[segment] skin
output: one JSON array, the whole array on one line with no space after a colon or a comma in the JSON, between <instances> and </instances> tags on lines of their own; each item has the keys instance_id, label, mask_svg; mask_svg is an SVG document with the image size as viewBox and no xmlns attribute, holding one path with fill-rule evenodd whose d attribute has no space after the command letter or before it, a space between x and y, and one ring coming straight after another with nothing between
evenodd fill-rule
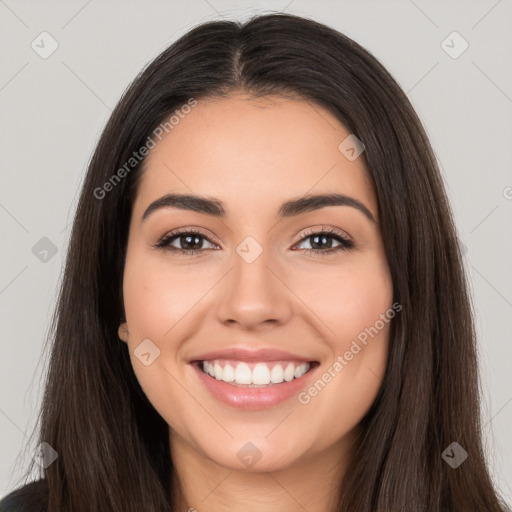
<instances>
[{"instance_id":1,"label":"skin","mask_svg":"<svg viewBox=\"0 0 512 512\"><path fill-rule=\"evenodd\" d=\"M119 338L128 343L134 372L152 404L169 425L171 451L184 495L177 504L179 511L193 507L198 511L333 511L346 467L360 433L358 424L376 398L387 364L389 326L388 322L308 404L302 404L294 397L277 406L261 410L242 411L215 400L200 381L188 361L202 352L231 347L274 347L308 356L320 362L318 376L332 366L338 355L343 355L360 332L372 325L392 306L392 284L378 223L377 200L360 158L350 162L337 148L349 133L329 111L304 100L270 96L256 99L239 90L224 98L201 100L149 153L132 212L123 283L126 322L119 327ZM371 222L361 211L350 206L329 206L277 221L277 211L283 202L310 194L335 192L356 198L370 210L377 222ZM187 193L221 199L227 212L225 219L176 208L162 208L140 221L149 204L170 192ZM202 254L190 256L152 247L174 228L202 228ZM325 255L328 245L313 253L312 237L299 237L304 228L334 228L355 242L354 248ZM246 236L252 236L262 247L263 253L249 265L235 250ZM133 352L147 338L159 348L161 355L146 367ZM249 441L261 452L261 458L249 469L236 454ZM177 248L190 247L177 236L171 244ZM333 248L340 245L334 238L326 240ZM308 255L292 248L310 249Z\"/></svg>"}]
</instances>

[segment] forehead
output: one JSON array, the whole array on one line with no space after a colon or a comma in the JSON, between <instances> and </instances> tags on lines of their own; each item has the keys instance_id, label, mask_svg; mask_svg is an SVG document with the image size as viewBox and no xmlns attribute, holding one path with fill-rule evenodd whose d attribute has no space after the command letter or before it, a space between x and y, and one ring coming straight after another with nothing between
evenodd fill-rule
<instances>
[{"instance_id":1,"label":"forehead","mask_svg":"<svg viewBox=\"0 0 512 512\"><path fill-rule=\"evenodd\" d=\"M141 208L159 196L169 192L192 193L224 198L224 202L235 210L252 209L255 214L265 205L280 204L289 198L314 193L337 192L353 196L365 203L377 218L376 204L370 180L360 158L351 161L337 148L350 133L329 111L314 103L299 99L290 99L277 96L254 98L244 93L233 93L226 97L202 99L170 129L150 152L146 160L137 195L137 202Z\"/></svg>"}]
</instances>

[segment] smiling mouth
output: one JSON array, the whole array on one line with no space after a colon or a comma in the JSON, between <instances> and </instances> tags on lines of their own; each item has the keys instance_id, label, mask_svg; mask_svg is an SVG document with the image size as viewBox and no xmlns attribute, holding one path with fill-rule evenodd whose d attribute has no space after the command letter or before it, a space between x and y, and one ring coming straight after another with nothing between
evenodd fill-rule
<instances>
[{"instance_id":1,"label":"smiling mouth","mask_svg":"<svg viewBox=\"0 0 512 512\"><path fill-rule=\"evenodd\" d=\"M231 360L223 360L217 359L206 361L194 361L193 364L197 366L203 373L215 380L224 382L237 387L258 388L270 387L289 382L299 379L320 364L316 361L305 362L303 361L292 361L250 362Z\"/></svg>"}]
</instances>

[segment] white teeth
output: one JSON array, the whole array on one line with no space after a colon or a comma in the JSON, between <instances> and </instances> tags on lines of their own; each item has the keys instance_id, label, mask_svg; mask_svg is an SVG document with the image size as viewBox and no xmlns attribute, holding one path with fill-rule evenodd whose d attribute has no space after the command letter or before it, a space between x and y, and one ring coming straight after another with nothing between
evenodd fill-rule
<instances>
[{"instance_id":1,"label":"white teeth","mask_svg":"<svg viewBox=\"0 0 512 512\"><path fill-rule=\"evenodd\" d=\"M242 384L252 384L252 375L250 367L244 363L239 363L235 370L235 382Z\"/></svg>"},{"instance_id":2,"label":"white teeth","mask_svg":"<svg viewBox=\"0 0 512 512\"><path fill-rule=\"evenodd\" d=\"M203 361L203 371L211 376L214 376L214 372L213 365L212 365L207 361Z\"/></svg>"},{"instance_id":3,"label":"white teeth","mask_svg":"<svg viewBox=\"0 0 512 512\"><path fill-rule=\"evenodd\" d=\"M204 372L217 380L221 380L229 383L233 382L234 384L262 386L281 383L285 381L289 382L295 378L299 378L307 372L310 368L310 363L295 364L291 362L287 364L284 370L282 364L262 363L257 363L252 370L250 366L244 362L240 362L234 366L230 364L221 365L219 361L203 361L202 366Z\"/></svg>"},{"instance_id":4,"label":"white teeth","mask_svg":"<svg viewBox=\"0 0 512 512\"><path fill-rule=\"evenodd\" d=\"M295 367L295 372L294 374L295 378L298 378L302 376L308 370L302 365Z\"/></svg>"},{"instance_id":5,"label":"white teeth","mask_svg":"<svg viewBox=\"0 0 512 512\"><path fill-rule=\"evenodd\" d=\"M265 385L270 383L270 372L267 366L263 364L257 364L252 373L252 383L259 385Z\"/></svg>"},{"instance_id":6,"label":"white teeth","mask_svg":"<svg viewBox=\"0 0 512 512\"><path fill-rule=\"evenodd\" d=\"M284 373L284 379L287 381L292 381L295 376L295 365L289 363ZM308 368L309 370L309 365Z\"/></svg>"},{"instance_id":7,"label":"white teeth","mask_svg":"<svg viewBox=\"0 0 512 512\"><path fill-rule=\"evenodd\" d=\"M233 382L235 379L235 371L233 367L229 364L227 364L224 366L222 378L225 382Z\"/></svg>"},{"instance_id":8,"label":"white teeth","mask_svg":"<svg viewBox=\"0 0 512 512\"><path fill-rule=\"evenodd\" d=\"M284 378L284 374L282 366L280 364L276 364L272 369L270 373L270 382L275 383L279 383L283 382Z\"/></svg>"},{"instance_id":9,"label":"white teeth","mask_svg":"<svg viewBox=\"0 0 512 512\"><path fill-rule=\"evenodd\" d=\"M219 363L215 363L214 366L214 375L217 380L221 380L223 375L223 370Z\"/></svg>"}]
</instances>

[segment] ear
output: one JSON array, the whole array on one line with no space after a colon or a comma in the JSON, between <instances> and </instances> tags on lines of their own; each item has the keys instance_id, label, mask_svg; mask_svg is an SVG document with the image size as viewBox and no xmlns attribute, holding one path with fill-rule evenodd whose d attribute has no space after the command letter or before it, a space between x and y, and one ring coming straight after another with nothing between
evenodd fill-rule
<instances>
[{"instance_id":1,"label":"ear","mask_svg":"<svg viewBox=\"0 0 512 512\"><path fill-rule=\"evenodd\" d=\"M127 323L125 322L121 324L120 325L118 331L118 335L121 340L125 342L128 342L128 334Z\"/></svg>"}]
</instances>

